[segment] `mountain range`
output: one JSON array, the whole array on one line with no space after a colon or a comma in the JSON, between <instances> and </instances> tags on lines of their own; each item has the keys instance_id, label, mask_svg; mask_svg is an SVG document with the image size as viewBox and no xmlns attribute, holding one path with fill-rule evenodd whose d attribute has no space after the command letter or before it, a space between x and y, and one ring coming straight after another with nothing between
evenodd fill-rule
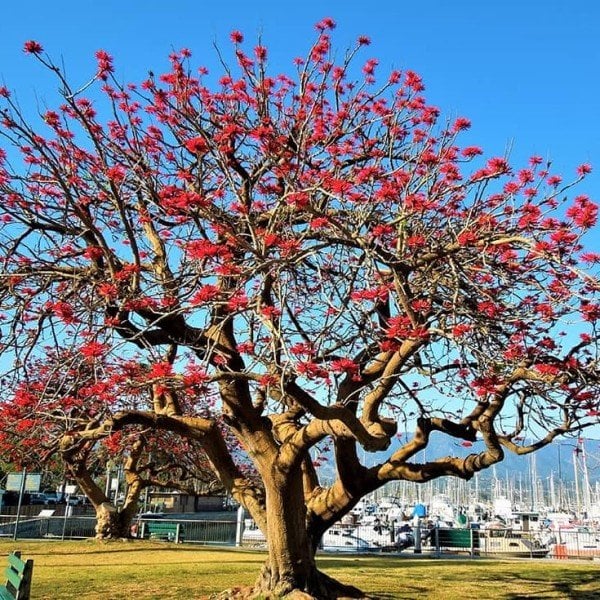
<instances>
[{"instance_id":1,"label":"mountain range","mask_svg":"<svg viewBox=\"0 0 600 600\"><path fill-rule=\"evenodd\" d=\"M560 480L566 485L575 481L575 461L580 480L582 479L584 462L587 466L588 474L591 486L600 481L600 439L566 438L554 442L529 455L516 455L506 450L504 460L493 468L481 473L480 477L483 481L493 479L530 481L533 475L540 480L547 480L552 476L556 484ZM445 435L433 433L426 449L418 454L413 462L420 462L446 456L466 456L484 449L483 442L479 441L467 447ZM403 436L400 440L394 440L391 448L384 452L362 454L361 459L366 466L372 466L382 461L401 445L401 440L408 438ZM319 471L327 477L333 477L333 464L325 456Z\"/></svg>"}]
</instances>

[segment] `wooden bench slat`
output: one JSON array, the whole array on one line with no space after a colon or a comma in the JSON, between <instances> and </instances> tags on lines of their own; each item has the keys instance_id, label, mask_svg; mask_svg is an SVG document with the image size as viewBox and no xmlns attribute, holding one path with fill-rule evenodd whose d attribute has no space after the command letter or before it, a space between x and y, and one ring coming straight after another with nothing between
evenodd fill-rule
<instances>
[{"instance_id":1,"label":"wooden bench slat","mask_svg":"<svg viewBox=\"0 0 600 600\"><path fill-rule=\"evenodd\" d=\"M29 600L33 567L33 560L29 559L24 562L20 557L20 552L15 552L8 555L8 565L5 570L5 575L7 580L5 585L0 587L0 600Z\"/></svg>"},{"instance_id":2,"label":"wooden bench slat","mask_svg":"<svg viewBox=\"0 0 600 600\"><path fill-rule=\"evenodd\" d=\"M8 566L5 570L5 575L8 583L9 582L17 591L20 587L23 579L21 575Z\"/></svg>"},{"instance_id":3,"label":"wooden bench slat","mask_svg":"<svg viewBox=\"0 0 600 600\"><path fill-rule=\"evenodd\" d=\"M8 556L8 563L18 571L21 572L25 569L26 563L19 557L21 556L11 552Z\"/></svg>"}]
</instances>

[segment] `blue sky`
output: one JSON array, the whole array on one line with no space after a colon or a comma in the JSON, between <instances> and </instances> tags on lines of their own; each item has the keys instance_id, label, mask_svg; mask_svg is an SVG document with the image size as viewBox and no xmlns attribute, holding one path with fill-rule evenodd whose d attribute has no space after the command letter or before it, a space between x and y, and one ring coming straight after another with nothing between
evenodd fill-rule
<instances>
[{"instance_id":1,"label":"blue sky","mask_svg":"<svg viewBox=\"0 0 600 600\"><path fill-rule=\"evenodd\" d=\"M600 199L600 78L600 4L593 0L510 0L499 2L480 0L430 0L426 2L383 0L376 2L302 0L289 2L268 0L213 2L198 0L115 0L35 1L11 2L0 23L0 81L17 92L23 106L40 98L52 103L55 87L33 60L22 53L22 43L30 38L41 42L54 59L62 59L72 80L84 82L94 68L93 52L101 47L114 55L119 73L127 80L141 80L149 69L158 72L167 66L166 57L171 50L189 46L197 62L210 66L215 64L214 41L227 50L229 31L240 28L248 41L260 34L278 68L286 69L292 58L305 52L314 37L313 23L328 15L336 19L335 43L341 54L362 33L373 40L364 57L378 57L383 68L409 68L421 73L427 86L426 97L448 116L466 115L474 123L467 142L481 145L488 154L501 154L510 147L512 160L518 163L535 153L552 159L556 170L568 180L577 164L588 161L597 169L579 190ZM589 241L600 247L600 232Z\"/></svg>"}]
</instances>

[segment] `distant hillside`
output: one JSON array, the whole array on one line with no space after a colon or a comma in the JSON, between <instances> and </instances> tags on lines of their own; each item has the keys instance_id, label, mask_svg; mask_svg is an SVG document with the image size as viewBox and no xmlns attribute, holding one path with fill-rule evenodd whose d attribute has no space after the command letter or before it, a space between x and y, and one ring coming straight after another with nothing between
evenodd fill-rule
<instances>
[{"instance_id":1,"label":"distant hillside","mask_svg":"<svg viewBox=\"0 0 600 600\"><path fill-rule=\"evenodd\" d=\"M552 475L557 483L559 476L564 483L574 482L574 460L575 450L577 439L565 439L545 447L531 455L519 456L507 452L503 461L496 466L496 476L500 479L516 479L529 480L532 468L535 470L538 479L545 480ZM428 448L417 456L416 463L426 458L432 458L450 455L466 456L471 453L483 450L483 442L475 442L472 447L463 447L460 443L440 434L433 433ZM600 480L600 440L592 439L584 440L589 477L592 484ZM365 461L368 466L372 466L391 454L389 450L384 453L365 453ZM330 463L325 462L320 470L330 476L334 475ZM484 479L493 478L493 473L491 469L481 474ZM392 449L400 446L400 440L394 440Z\"/></svg>"}]
</instances>

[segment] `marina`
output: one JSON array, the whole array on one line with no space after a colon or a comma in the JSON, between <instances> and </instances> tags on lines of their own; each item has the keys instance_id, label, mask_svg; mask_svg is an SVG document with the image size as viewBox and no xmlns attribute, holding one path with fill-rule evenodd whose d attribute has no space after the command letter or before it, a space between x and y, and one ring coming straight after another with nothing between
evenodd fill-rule
<instances>
[{"instance_id":1,"label":"marina","mask_svg":"<svg viewBox=\"0 0 600 600\"><path fill-rule=\"evenodd\" d=\"M600 559L600 482L592 480L588 467L584 440L580 439L574 444L557 445L557 470L544 477L539 476L535 455L528 456L526 476L521 472L500 477L494 467L486 475L478 474L470 481L447 479L418 485L407 482L395 482L360 500L351 512L325 534L321 546L322 552L376 552L430 554L439 555L448 553L505 558ZM245 520L241 544L259 546L264 543L264 537L250 520ZM562 467L560 446L570 446L574 456L569 462L573 469L568 475Z\"/></svg>"}]
</instances>

